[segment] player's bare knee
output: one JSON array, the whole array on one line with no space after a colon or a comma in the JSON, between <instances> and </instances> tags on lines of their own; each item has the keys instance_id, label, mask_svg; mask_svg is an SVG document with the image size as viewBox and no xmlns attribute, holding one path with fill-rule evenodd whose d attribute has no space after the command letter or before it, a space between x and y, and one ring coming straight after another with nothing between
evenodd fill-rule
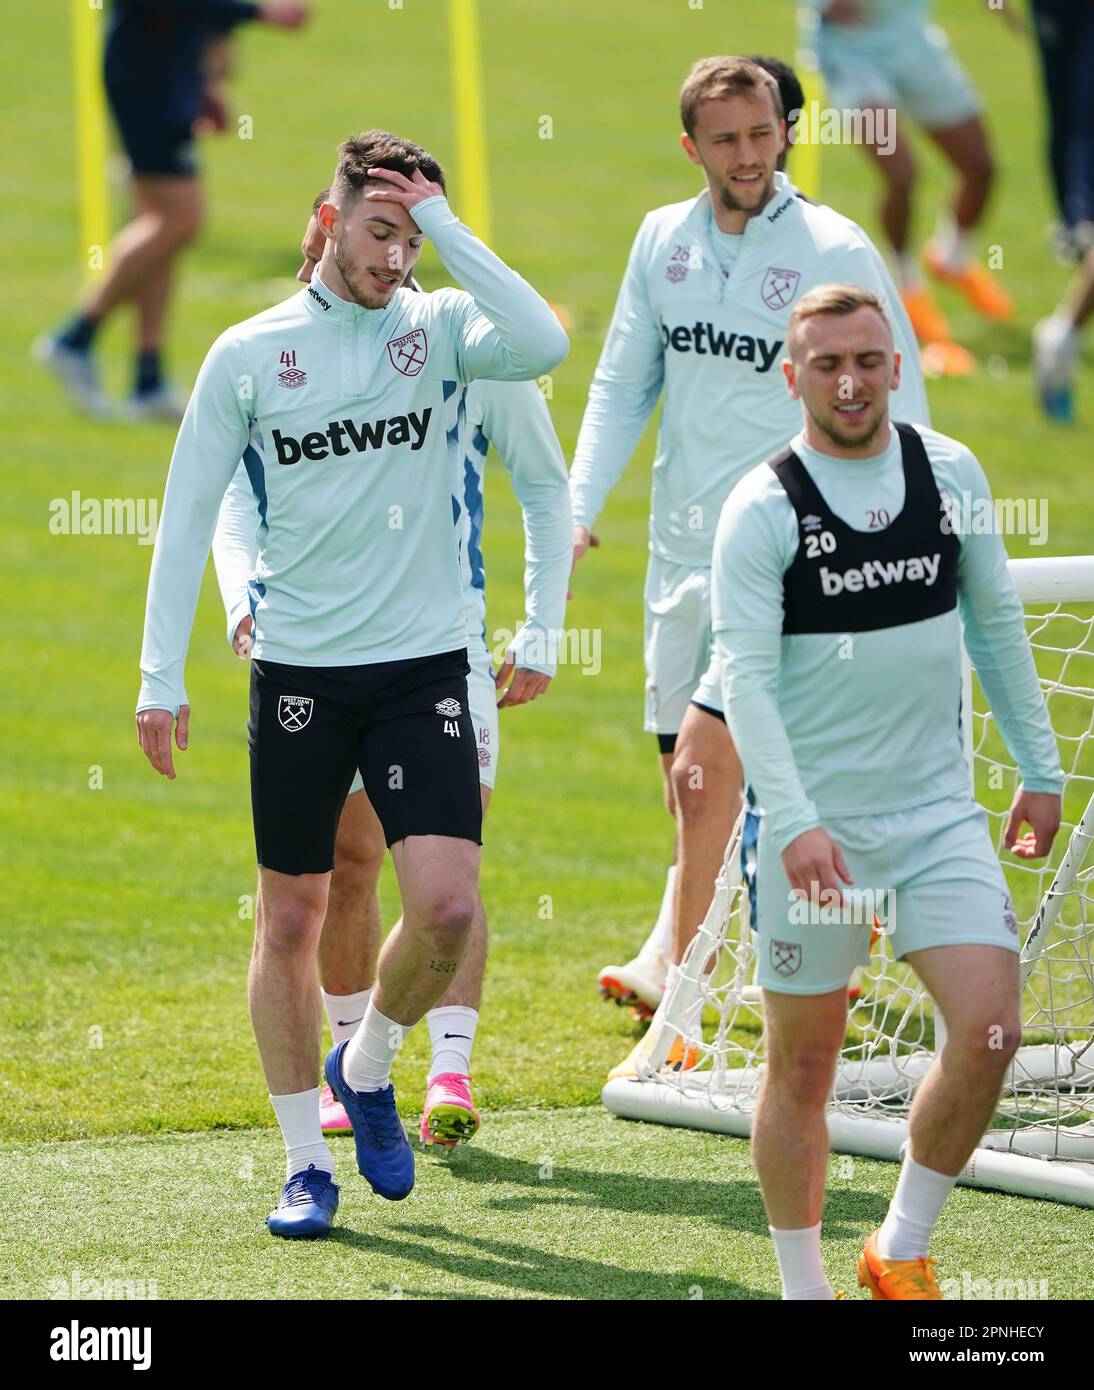
<instances>
[{"instance_id":1,"label":"player's bare knee","mask_svg":"<svg viewBox=\"0 0 1094 1390\"><path fill-rule=\"evenodd\" d=\"M315 950L322 927L326 904L326 889L320 892L305 892L281 899L273 909L268 903L256 923L256 948L288 955L311 952Z\"/></svg>"},{"instance_id":2,"label":"player's bare knee","mask_svg":"<svg viewBox=\"0 0 1094 1390\"><path fill-rule=\"evenodd\" d=\"M174 249L180 249L195 240L201 231L204 223L204 213L200 204L175 211L163 219L163 234L169 245Z\"/></svg>"},{"instance_id":3,"label":"player's bare knee","mask_svg":"<svg viewBox=\"0 0 1094 1390\"><path fill-rule=\"evenodd\" d=\"M672 766L670 777L679 820L686 823L701 820L712 814L723 801L723 789L730 770L727 760L716 755L712 756L690 749L684 749Z\"/></svg>"},{"instance_id":4,"label":"player's bare knee","mask_svg":"<svg viewBox=\"0 0 1094 1390\"><path fill-rule=\"evenodd\" d=\"M914 160L908 156L900 159L887 159L879 161L879 166L882 170L889 193L909 196L915 184L918 171Z\"/></svg>"},{"instance_id":5,"label":"player's bare knee","mask_svg":"<svg viewBox=\"0 0 1094 1390\"><path fill-rule=\"evenodd\" d=\"M985 148L967 159L962 165L962 174L965 181L981 194L986 194L995 179L995 167L993 158L989 150Z\"/></svg>"},{"instance_id":6,"label":"player's bare knee","mask_svg":"<svg viewBox=\"0 0 1094 1390\"><path fill-rule=\"evenodd\" d=\"M316 920L315 913L291 910L274 916L267 916L256 930L256 946L264 953L272 952L284 955L307 954L315 952L322 927L322 919Z\"/></svg>"},{"instance_id":7,"label":"player's bare knee","mask_svg":"<svg viewBox=\"0 0 1094 1390\"><path fill-rule=\"evenodd\" d=\"M339 841L336 847L335 860L331 883L331 896L364 895L371 892L378 882L384 858L384 846L382 841L377 844Z\"/></svg>"},{"instance_id":8,"label":"player's bare knee","mask_svg":"<svg viewBox=\"0 0 1094 1390\"><path fill-rule=\"evenodd\" d=\"M818 1050L814 1039L810 1045L776 1050L767 1059L768 1086L776 1091L782 1099L803 1107L817 1106L824 1107L831 1088L836 1058L834 1053L827 1054Z\"/></svg>"},{"instance_id":9,"label":"player's bare knee","mask_svg":"<svg viewBox=\"0 0 1094 1390\"><path fill-rule=\"evenodd\" d=\"M963 1070L983 1072L1001 1071L1010 1063L1021 1043L1022 1029L1018 1014L986 1011L976 1017L963 1021L960 1027L949 1031L946 1043L946 1051L956 1058Z\"/></svg>"},{"instance_id":10,"label":"player's bare knee","mask_svg":"<svg viewBox=\"0 0 1094 1390\"><path fill-rule=\"evenodd\" d=\"M430 948L443 958L459 958L465 948L475 912L476 898L474 892L451 891L439 896L423 906L424 932L430 943Z\"/></svg>"}]
</instances>

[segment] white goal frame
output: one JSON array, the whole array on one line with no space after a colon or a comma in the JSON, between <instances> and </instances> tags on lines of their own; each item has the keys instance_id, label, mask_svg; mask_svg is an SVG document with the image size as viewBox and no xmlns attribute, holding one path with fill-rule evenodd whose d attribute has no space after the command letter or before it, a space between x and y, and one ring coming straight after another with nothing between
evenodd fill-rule
<instances>
[{"instance_id":1,"label":"white goal frame","mask_svg":"<svg viewBox=\"0 0 1094 1390\"><path fill-rule=\"evenodd\" d=\"M1053 861L1059 860L1035 910L1027 916L1022 956L1023 1020L1036 1020L1033 1037L1051 1034L1050 1040L1021 1045L1008 1074L995 1126L987 1132L957 1181L963 1184L1094 1207L1094 864L1087 863L1094 837L1094 713L1083 731L1062 741L1073 745L1065 762L1072 802L1078 793L1079 807L1061 829ZM619 1117L684 1126L748 1137L761 1073L762 1038L750 1050L729 1036L743 1014L758 1027L761 992L754 984L751 928L742 921L745 898L737 824L707 916L681 965L671 970L665 994L637 1056L634 1075L610 1079L601 1092L604 1105ZM930 1041L901 1051L901 1032L913 1011L931 1007L920 986L890 1035L879 1031L880 1042L845 1048L838 1067L827 1121L834 1152L899 1161L907 1138L906 1108L944 1035L941 1016L933 1014ZM1038 633L1042 617L1077 623L1084 636L1079 648L1039 647L1064 657L1060 678L1041 677L1045 691L1094 702L1094 680L1068 685L1071 656L1094 672L1094 615L1074 618L1067 605L1094 605L1094 555L1010 561L1010 570L1025 607L1049 605L1051 613L1026 617ZM1036 999L1036 975L1049 944L1068 934L1075 940L1079 976L1091 985L1091 996L1061 1008L1069 1022L1057 1027L1055 1002ZM721 1009L715 1042L702 1045L703 1061L692 1071L665 1066L671 1045L687 1032L701 1000ZM973 749L975 721L987 728L987 716L974 713L971 673L966 669L963 723L970 760L994 761ZM715 994L702 970L718 958L723 978ZM1070 919L1078 913L1079 926L1060 921L1061 907L1071 901ZM884 959L877 979L888 980ZM736 917L737 940L727 933ZM893 1011L884 999L884 1023Z\"/></svg>"}]
</instances>

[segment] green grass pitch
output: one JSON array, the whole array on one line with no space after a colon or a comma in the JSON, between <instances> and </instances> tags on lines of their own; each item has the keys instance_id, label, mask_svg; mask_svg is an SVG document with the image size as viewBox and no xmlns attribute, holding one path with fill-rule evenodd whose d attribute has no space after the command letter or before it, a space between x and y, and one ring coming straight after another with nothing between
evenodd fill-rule
<instances>
[{"instance_id":1,"label":"green grass pitch","mask_svg":"<svg viewBox=\"0 0 1094 1390\"><path fill-rule=\"evenodd\" d=\"M34 1227L2 1217L1 1295L46 1298L59 1280L156 1281L160 1297L775 1297L779 1281L743 1142L613 1120L597 1105L604 1074L638 1036L630 1018L596 999L595 970L634 950L656 912L671 844L651 739L642 734L641 584L652 429L599 524L603 547L583 562L568 622L602 631L600 674L565 669L543 702L502 716L503 765L486 829L483 884L493 940L475 1067L482 1135L451 1158L423 1157L415 1197L395 1208L371 1198L339 1143L344 1202L336 1240L302 1249L271 1241L261 1225L280 1180L280 1149L246 1016L244 990L254 878L244 738L246 671L228 652L211 566L190 645L192 745L172 786L153 775L137 750L132 715L150 549L131 537L55 536L47 529L51 498L160 496L173 435L167 427L95 425L77 417L27 355L32 338L66 314L80 285L66 7L18 6L8 15L0 64L9 98L5 170L4 505L0 512L5 597L0 828L5 846L0 1025L0 1164L23 1193ZM675 92L691 60L718 51L793 53L793 6L707 0L701 9L657 0L481 0L495 248L572 317L572 355L555 375L552 411L569 456L631 238L648 207L689 196L699 186L677 143ZM170 370L184 387L222 327L290 293L307 206L331 172L336 142L358 128L384 124L419 140L449 164L458 211L445 20L439 0L411 0L395 11L379 0L323 0L315 24L297 36L256 29L241 35L235 111L253 117L253 139L223 138L204 147L209 224L182 271L171 333ZM1094 529L1086 429L1046 427L1032 403L1028 331L1067 281L1045 246L1049 208L1035 52L986 7L946 0L937 9L986 101L1001 175L984 242L999 247L1018 311L1014 324L987 326L942 293L957 333L985 365L972 380L932 386L934 422L976 449L998 495L1049 499L1049 554L1089 552ZM1081 1297L1094 1282L1082 1211L958 1189L940 1224L941 1273L1049 1282L1050 1297ZM881 1219L897 1169L860 1160L833 1173L824 1252L834 1284L851 1288L857 1243ZM488 486L486 539L491 627L513 627L522 612L519 514L495 460ZM859 150L824 149L822 197L875 231L875 181ZM398 1065L400 1099L413 1123L420 1103L428 1037L420 1027ZM111 389L128 386L131 322L120 315L102 343ZM918 233L927 233L946 175L922 143ZM444 283L437 258L427 250L422 279ZM398 914L391 876L384 876L386 919ZM1011 554L1038 553L1017 536Z\"/></svg>"}]
</instances>

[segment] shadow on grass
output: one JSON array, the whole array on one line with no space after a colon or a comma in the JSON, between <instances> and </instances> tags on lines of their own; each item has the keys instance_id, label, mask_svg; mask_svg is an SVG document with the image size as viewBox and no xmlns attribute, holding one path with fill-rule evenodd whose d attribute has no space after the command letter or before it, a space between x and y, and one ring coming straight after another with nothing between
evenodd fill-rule
<instances>
[{"instance_id":1,"label":"shadow on grass","mask_svg":"<svg viewBox=\"0 0 1094 1390\"><path fill-rule=\"evenodd\" d=\"M605 1222L619 1246L633 1250L648 1242L653 1256L659 1248L642 1223L650 1215L672 1215L702 1220L720 1228L768 1238L767 1221L755 1179L706 1177L699 1163L695 1178L667 1178L656 1173L606 1172L511 1158L475 1146L425 1160L445 1168L456 1182L515 1187L524 1191L485 1195L486 1210L548 1215L551 1207L581 1208L633 1218ZM534 1243L535 1222L529 1221L529 1243L523 1244L456 1232L444 1226L407 1224L394 1228L410 1240L336 1227L330 1238L374 1254L407 1260L462 1277L503 1285L523 1294L554 1294L578 1298L647 1299L753 1299L774 1296L747 1283L747 1270L732 1270L733 1255L727 1241L726 1273L718 1275L628 1269L605 1261L541 1250ZM854 1239L882 1220L889 1200L873 1190L836 1188L829 1193L825 1211L825 1238ZM403 1296L428 1295L431 1290L401 1288Z\"/></svg>"},{"instance_id":2,"label":"shadow on grass","mask_svg":"<svg viewBox=\"0 0 1094 1390\"><path fill-rule=\"evenodd\" d=\"M434 1272L441 1271L466 1279L474 1279L505 1287L529 1296L551 1294L580 1299L707 1299L736 1300L774 1297L749 1285L719 1277L627 1269L606 1262L542 1250L530 1245L462 1234L440 1225L408 1225L396 1228L410 1238L405 1241L336 1228L327 1239L391 1259L412 1261ZM436 1297L436 1289L399 1286L400 1296ZM467 1294L467 1298L483 1298L491 1295Z\"/></svg>"},{"instance_id":3,"label":"shadow on grass","mask_svg":"<svg viewBox=\"0 0 1094 1390\"><path fill-rule=\"evenodd\" d=\"M480 1146L460 1149L445 1158L437 1157L457 1181L485 1184L502 1183L529 1189L526 1193L489 1197L488 1206L505 1211L532 1211L551 1205L578 1205L630 1215L668 1214L709 1220L727 1229L768 1236L768 1226L756 1178L751 1172L747 1178L709 1176L709 1158L697 1159L695 1177L668 1178L658 1173L652 1160L648 1172L604 1172L553 1164L547 1154L542 1161L534 1162L497 1155ZM825 1236L838 1239L856 1236L864 1226L880 1224L888 1207L888 1198L872 1190L835 1186L829 1190L824 1214ZM635 1145L641 1145L646 1126L633 1122L624 1122L635 1129Z\"/></svg>"}]
</instances>

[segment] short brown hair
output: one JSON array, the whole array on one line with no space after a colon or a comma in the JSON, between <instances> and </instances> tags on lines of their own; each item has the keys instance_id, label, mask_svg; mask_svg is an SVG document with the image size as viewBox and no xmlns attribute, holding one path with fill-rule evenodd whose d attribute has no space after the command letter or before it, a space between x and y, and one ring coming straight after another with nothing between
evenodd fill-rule
<instances>
[{"instance_id":1,"label":"short brown hair","mask_svg":"<svg viewBox=\"0 0 1094 1390\"><path fill-rule=\"evenodd\" d=\"M872 308L879 314L891 333L891 326L881 300L875 293L860 286L848 283L827 283L815 287L802 296L790 315L787 334L788 349L805 319L824 314L843 316L848 315L864 307Z\"/></svg>"},{"instance_id":2,"label":"short brown hair","mask_svg":"<svg viewBox=\"0 0 1094 1390\"><path fill-rule=\"evenodd\" d=\"M312 208L312 216L316 215L322 205L330 199L331 188L328 186L318 193L313 201Z\"/></svg>"},{"instance_id":3,"label":"short brown hair","mask_svg":"<svg viewBox=\"0 0 1094 1390\"><path fill-rule=\"evenodd\" d=\"M368 171L372 166L395 170L410 179L418 168L426 178L446 189L444 174L440 164L422 147L384 130L373 129L346 140L338 147L339 161L329 193L332 198L342 203L353 202L370 181Z\"/></svg>"},{"instance_id":4,"label":"short brown hair","mask_svg":"<svg viewBox=\"0 0 1094 1390\"><path fill-rule=\"evenodd\" d=\"M694 137L700 103L706 100L723 98L766 89L770 92L777 119L782 121L784 114L778 83L770 73L750 59L738 56L714 56L697 61L692 67L681 89L680 98L681 121L688 136Z\"/></svg>"}]
</instances>

